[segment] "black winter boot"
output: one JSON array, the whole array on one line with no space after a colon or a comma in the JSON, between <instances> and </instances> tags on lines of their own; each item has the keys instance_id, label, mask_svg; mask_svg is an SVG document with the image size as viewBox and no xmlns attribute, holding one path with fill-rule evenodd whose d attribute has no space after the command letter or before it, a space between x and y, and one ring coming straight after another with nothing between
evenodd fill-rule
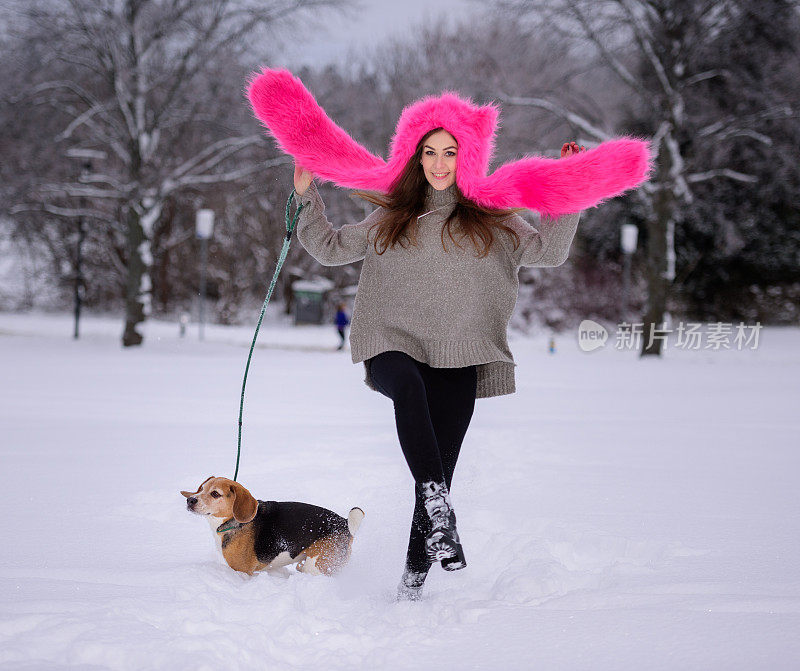
<instances>
[{"instance_id":1,"label":"black winter boot","mask_svg":"<svg viewBox=\"0 0 800 671\"><path fill-rule=\"evenodd\" d=\"M464 555L456 527L456 519L450 502L449 491L444 483L427 482L419 485L424 505L432 524L432 529L426 538L426 551L430 561L441 561L443 568L447 570L457 570L466 566Z\"/></svg>"},{"instance_id":2,"label":"black winter boot","mask_svg":"<svg viewBox=\"0 0 800 671\"><path fill-rule=\"evenodd\" d=\"M453 571L466 567L466 564L459 540L459 548L460 552L454 557L445 558L441 560L441 565L444 570ZM456 520L455 513L451 511L452 521L452 525L455 530ZM456 532L456 538L458 538Z\"/></svg>"},{"instance_id":3,"label":"black winter boot","mask_svg":"<svg viewBox=\"0 0 800 671\"><path fill-rule=\"evenodd\" d=\"M397 590L397 595L396 600L399 601L407 600L412 601L419 601L422 596L422 589L428 573L417 572L406 567Z\"/></svg>"}]
</instances>

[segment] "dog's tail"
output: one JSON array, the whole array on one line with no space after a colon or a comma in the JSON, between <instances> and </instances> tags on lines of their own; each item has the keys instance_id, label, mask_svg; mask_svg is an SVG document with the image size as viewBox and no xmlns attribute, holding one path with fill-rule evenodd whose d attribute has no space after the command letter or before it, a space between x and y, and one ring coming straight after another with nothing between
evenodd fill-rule
<instances>
[{"instance_id":1,"label":"dog's tail","mask_svg":"<svg viewBox=\"0 0 800 671\"><path fill-rule=\"evenodd\" d=\"M361 508L357 507L353 507L348 514L348 529L351 535L355 535L360 526L365 514Z\"/></svg>"}]
</instances>

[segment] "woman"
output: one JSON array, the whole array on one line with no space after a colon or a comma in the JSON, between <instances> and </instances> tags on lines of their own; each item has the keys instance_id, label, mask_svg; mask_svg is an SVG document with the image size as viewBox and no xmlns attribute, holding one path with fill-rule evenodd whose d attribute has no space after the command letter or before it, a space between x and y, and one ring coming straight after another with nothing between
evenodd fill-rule
<instances>
[{"instance_id":1,"label":"woman","mask_svg":"<svg viewBox=\"0 0 800 671\"><path fill-rule=\"evenodd\" d=\"M328 221L311 172L295 165L294 186L303 207L296 234L307 251L324 265L340 265L364 259L352 317L350 338L353 363L364 361L366 385L393 400L399 442L415 483L415 502L405 568L398 590L398 598L418 600L430 566L438 560L446 571L466 567L449 492L460 449L478 398L514 393L514 361L507 343L507 325L515 304L519 266L559 266L567 257L580 214L568 214L554 220L544 218L537 231L512 210L487 209L463 197L456 182L459 146L455 137L443 128L434 128L424 135L387 196L355 192L379 207L362 222L334 230ZM562 146L561 157L585 151L573 142ZM447 245L445 231L453 244Z\"/></svg>"}]
</instances>

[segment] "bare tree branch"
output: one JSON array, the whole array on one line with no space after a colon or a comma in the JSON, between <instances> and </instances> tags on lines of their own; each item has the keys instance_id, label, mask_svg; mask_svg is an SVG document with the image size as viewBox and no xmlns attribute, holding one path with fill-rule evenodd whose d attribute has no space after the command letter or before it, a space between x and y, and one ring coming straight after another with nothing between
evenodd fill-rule
<instances>
[{"instance_id":1,"label":"bare tree branch","mask_svg":"<svg viewBox=\"0 0 800 671\"><path fill-rule=\"evenodd\" d=\"M752 183L756 183L759 181L756 176L744 174L727 168L721 168L699 173L693 173L686 176L686 181L692 183L700 182L719 177L726 177L738 181Z\"/></svg>"},{"instance_id":2,"label":"bare tree branch","mask_svg":"<svg viewBox=\"0 0 800 671\"><path fill-rule=\"evenodd\" d=\"M598 141L603 141L609 139L610 135L601 129L595 126L585 118L571 111L556 103L540 98L531 98L511 96L503 93L498 93L497 97L507 104L512 105L527 106L534 107L546 110L558 116L573 125L577 127L594 139Z\"/></svg>"},{"instance_id":3,"label":"bare tree branch","mask_svg":"<svg viewBox=\"0 0 800 671\"><path fill-rule=\"evenodd\" d=\"M573 0L568 3L568 5L573 14L578 20L586 35L586 36L597 49L603 59L619 77L620 79L638 94L644 96L645 92L641 85L639 79L634 76L612 52L607 46L607 41L603 39L595 29L592 23L581 10L580 3Z\"/></svg>"}]
</instances>

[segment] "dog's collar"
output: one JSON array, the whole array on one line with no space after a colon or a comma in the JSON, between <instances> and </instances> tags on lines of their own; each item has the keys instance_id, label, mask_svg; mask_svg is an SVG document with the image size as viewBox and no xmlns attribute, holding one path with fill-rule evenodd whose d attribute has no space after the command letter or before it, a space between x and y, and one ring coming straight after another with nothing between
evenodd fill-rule
<instances>
[{"instance_id":1,"label":"dog's collar","mask_svg":"<svg viewBox=\"0 0 800 671\"><path fill-rule=\"evenodd\" d=\"M217 527L216 532L218 533L222 533L236 529L240 528L243 524L236 521L234 517L230 519L225 521Z\"/></svg>"}]
</instances>

